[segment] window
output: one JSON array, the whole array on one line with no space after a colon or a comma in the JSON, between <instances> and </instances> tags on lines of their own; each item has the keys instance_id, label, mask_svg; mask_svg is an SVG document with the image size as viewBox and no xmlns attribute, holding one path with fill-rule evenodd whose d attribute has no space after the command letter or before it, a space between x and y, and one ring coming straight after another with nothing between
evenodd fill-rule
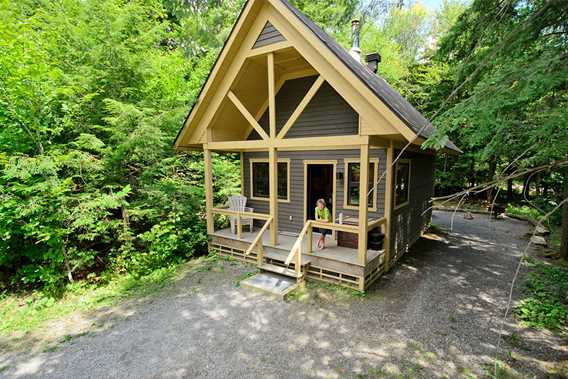
<instances>
[{"instance_id":1,"label":"window","mask_svg":"<svg viewBox=\"0 0 568 379\"><path fill-rule=\"evenodd\" d=\"M403 206L409 203L409 191L410 169L410 160L401 160L396 163L395 178L395 208Z\"/></svg>"},{"instance_id":2,"label":"window","mask_svg":"<svg viewBox=\"0 0 568 379\"><path fill-rule=\"evenodd\" d=\"M269 199L269 166L267 160L251 160L251 188L252 190L251 199ZM288 187L289 179L289 160L283 161L279 160L277 166L277 189L278 199L282 201L288 201L289 199Z\"/></svg>"},{"instance_id":3,"label":"window","mask_svg":"<svg viewBox=\"0 0 568 379\"><path fill-rule=\"evenodd\" d=\"M344 208L355 208L359 206L359 194L360 172L360 164L358 160L345 161L346 175L345 181L344 202ZM377 179L378 165L378 159L372 159L369 164L368 185L368 207L374 210L376 209L376 199L374 185Z\"/></svg>"}]
</instances>

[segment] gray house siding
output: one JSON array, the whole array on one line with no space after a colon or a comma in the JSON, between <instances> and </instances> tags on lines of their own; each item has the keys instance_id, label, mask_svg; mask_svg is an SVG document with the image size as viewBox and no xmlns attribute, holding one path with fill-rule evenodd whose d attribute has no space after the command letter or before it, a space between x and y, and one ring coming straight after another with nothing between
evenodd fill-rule
<instances>
[{"instance_id":1,"label":"gray house siding","mask_svg":"<svg viewBox=\"0 0 568 379\"><path fill-rule=\"evenodd\" d=\"M286 138L347 135L358 134L358 115L349 105L328 83L324 83L288 132ZM276 130L280 131L316 79L316 77L312 76L286 81L279 91L276 96ZM268 134L268 109L259 120L259 124ZM248 138L257 140L261 139L254 129Z\"/></svg>"},{"instance_id":2,"label":"gray house siding","mask_svg":"<svg viewBox=\"0 0 568 379\"><path fill-rule=\"evenodd\" d=\"M268 21L252 48L257 48L268 45L278 42L285 41L285 39L275 27Z\"/></svg>"},{"instance_id":3,"label":"gray house siding","mask_svg":"<svg viewBox=\"0 0 568 379\"><path fill-rule=\"evenodd\" d=\"M408 250L413 243L419 238L426 225L430 222L431 217L430 200L433 195L434 179L434 166L435 160L433 155L407 152L402 155L401 159L409 159L411 163L410 171L409 194L409 203L403 206L398 209L394 209L394 195L393 198L393 207L391 227L391 255L393 260L397 259ZM400 153L395 151L395 157ZM393 177L393 187L395 185Z\"/></svg>"},{"instance_id":4,"label":"gray house siding","mask_svg":"<svg viewBox=\"0 0 568 379\"><path fill-rule=\"evenodd\" d=\"M336 218L341 211L345 216L358 216L358 210L344 209L344 181L346 180L344 159L357 159L361 156L359 150L323 150L316 151L279 152L277 157L290 159L290 202L278 202L279 222L279 230L295 233L299 233L303 226L304 222L304 160L332 160L337 162L336 170L343 173L343 180L336 180ZM268 158L267 152L244 153L244 194L249 198L247 202L248 206L253 207L256 212L269 213L269 201L251 199L250 178L250 158ZM384 211L385 181L383 177L374 196L377 196L377 211L369 211L369 218L378 218L383 216ZM379 158L378 177L380 177L385 168L386 153L384 149L371 149L369 158ZM315 203L308 206L315 207Z\"/></svg>"}]
</instances>

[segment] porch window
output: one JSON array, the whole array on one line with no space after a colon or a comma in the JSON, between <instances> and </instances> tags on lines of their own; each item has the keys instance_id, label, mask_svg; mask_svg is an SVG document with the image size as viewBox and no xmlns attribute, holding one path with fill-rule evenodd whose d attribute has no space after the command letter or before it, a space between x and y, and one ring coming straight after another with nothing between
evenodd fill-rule
<instances>
[{"instance_id":1,"label":"porch window","mask_svg":"<svg viewBox=\"0 0 568 379\"><path fill-rule=\"evenodd\" d=\"M360 173L360 164L358 160L354 160L352 161L345 161L346 166L345 196L345 208L357 208L359 205L359 195ZM368 185L368 207L372 210L376 210L376 199L374 185L376 181L377 177L378 160L371 160L369 164Z\"/></svg>"},{"instance_id":2,"label":"porch window","mask_svg":"<svg viewBox=\"0 0 568 379\"><path fill-rule=\"evenodd\" d=\"M401 207L409 203L409 192L410 170L410 160L401 160L396 163L395 178L395 208Z\"/></svg>"},{"instance_id":3,"label":"porch window","mask_svg":"<svg viewBox=\"0 0 568 379\"><path fill-rule=\"evenodd\" d=\"M269 165L267 160L251 160L251 183L252 193L251 198L256 199L269 200ZM277 195L279 200L284 201L289 201L289 164L290 164L289 160L283 161L279 160L277 166Z\"/></svg>"}]
</instances>

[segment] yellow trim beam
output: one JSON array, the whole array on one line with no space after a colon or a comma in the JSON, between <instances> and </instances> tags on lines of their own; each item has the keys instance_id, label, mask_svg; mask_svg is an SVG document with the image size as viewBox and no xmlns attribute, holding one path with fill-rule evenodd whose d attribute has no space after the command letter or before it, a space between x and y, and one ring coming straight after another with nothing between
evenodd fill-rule
<instances>
[{"instance_id":1,"label":"yellow trim beam","mask_svg":"<svg viewBox=\"0 0 568 379\"><path fill-rule=\"evenodd\" d=\"M267 140L269 139L269 137L266 132L265 132L257 121L250 113L242 103L232 91L227 92L227 96L246 119L253 128L258 132L262 139Z\"/></svg>"},{"instance_id":2,"label":"yellow trim beam","mask_svg":"<svg viewBox=\"0 0 568 379\"><path fill-rule=\"evenodd\" d=\"M325 81L321 75L320 75L312 85L304 97L294 111L279 133L278 134L277 138L283 139L289 130L303 112L309 103L315 95L321 86Z\"/></svg>"},{"instance_id":3,"label":"yellow trim beam","mask_svg":"<svg viewBox=\"0 0 568 379\"><path fill-rule=\"evenodd\" d=\"M235 141L208 142L209 149L219 151L267 151L272 147L284 150L313 150L315 145L320 149L324 148L329 149L345 149L358 147L362 144L368 143L369 136L348 135L343 136L311 137L301 138L279 139L259 140Z\"/></svg>"},{"instance_id":4,"label":"yellow trim beam","mask_svg":"<svg viewBox=\"0 0 568 379\"><path fill-rule=\"evenodd\" d=\"M288 41L283 41L274 43L261 47L251 49L247 56L248 58L261 56L267 54L275 52L281 50L292 48L294 46Z\"/></svg>"}]
</instances>

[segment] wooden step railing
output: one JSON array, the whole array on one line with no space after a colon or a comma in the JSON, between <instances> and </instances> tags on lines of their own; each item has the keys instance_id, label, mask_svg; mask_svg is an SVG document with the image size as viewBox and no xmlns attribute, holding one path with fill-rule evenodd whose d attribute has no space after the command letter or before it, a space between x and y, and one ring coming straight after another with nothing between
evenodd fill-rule
<instances>
[{"instance_id":1,"label":"wooden step railing","mask_svg":"<svg viewBox=\"0 0 568 379\"><path fill-rule=\"evenodd\" d=\"M312 241L311 232L312 228L311 227L312 220L307 220L304 226L294 244L288 256L285 261L285 265L288 266L292 261L295 257L295 270L298 275L301 271L301 260L303 240L304 236L308 233L310 234L308 244L311 245L311 239ZM309 246L308 249L311 250L311 246Z\"/></svg>"},{"instance_id":2,"label":"wooden step railing","mask_svg":"<svg viewBox=\"0 0 568 379\"><path fill-rule=\"evenodd\" d=\"M254 248L258 245L257 264L259 266L263 264L264 255L263 240L263 235L273 220L273 216L269 216L268 218L244 254L247 256L252 252Z\"/></svg>"},{"instance_id":3,"label":"wooden step railing","mask_svg":"<svg viewBox=\"0 0 568 379\"><path fill-rule=\"evenodd\" d=\"M296 271L300 270L303 240L307 235L307 253L309 254L312 252L313 232L314 227L357 234L360 232L357 226L353 225L340 224L313 220L307 220L302 230L298 236L285 262L285 265L289 265L295 258Z\"/></svg>"}]
</instances>

